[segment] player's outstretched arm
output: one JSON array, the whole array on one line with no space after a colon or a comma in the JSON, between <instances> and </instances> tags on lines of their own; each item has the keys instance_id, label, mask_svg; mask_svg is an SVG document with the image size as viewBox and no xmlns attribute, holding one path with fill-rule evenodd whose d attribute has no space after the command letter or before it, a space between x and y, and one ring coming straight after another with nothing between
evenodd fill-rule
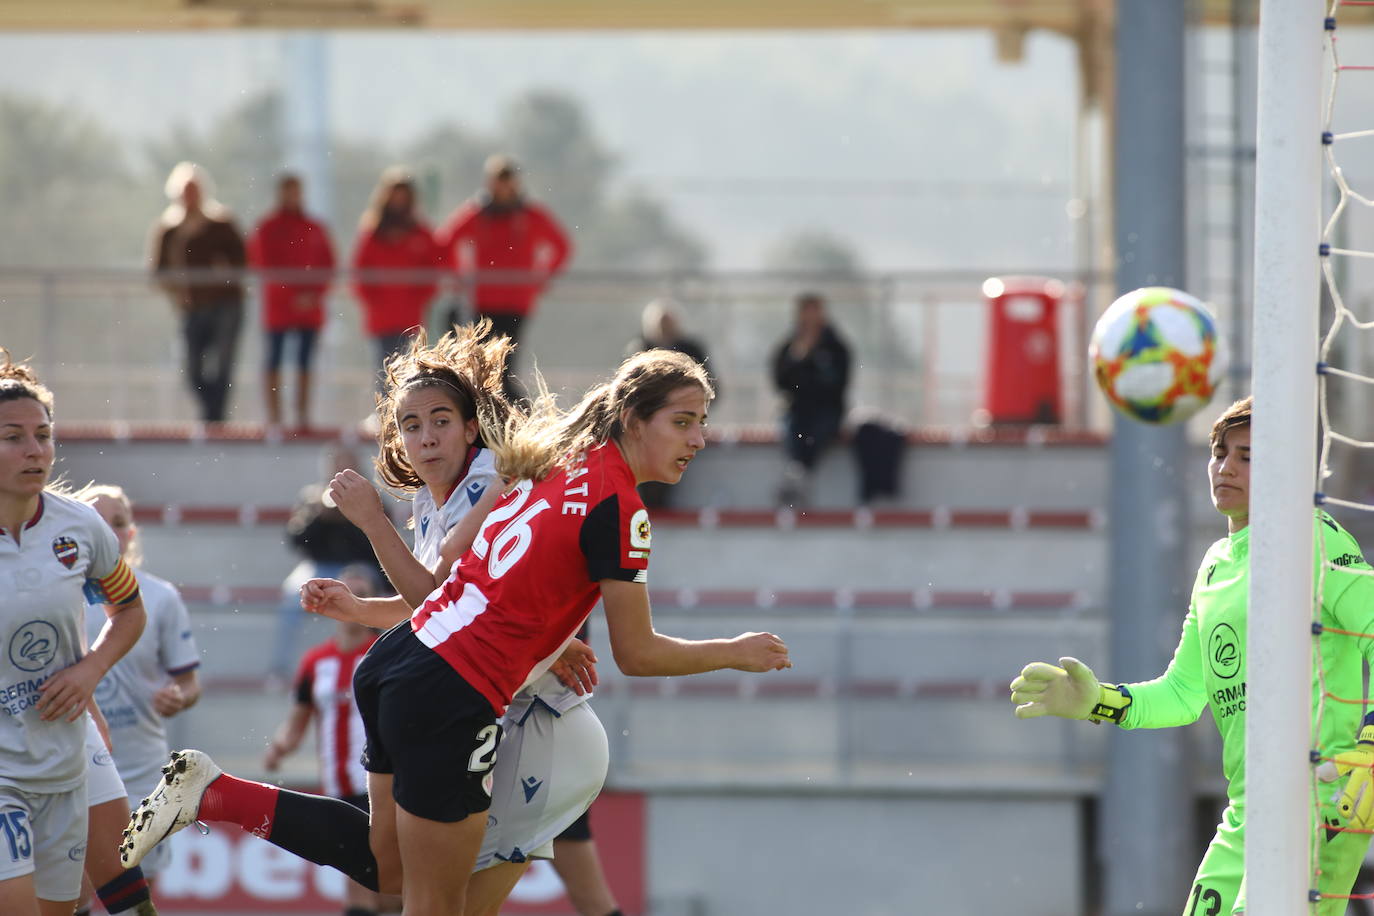
<instances>
[{"instance_id":1,"label":"player's outstretched arm","mask_svg":"<svg viewBox=\"0 0 1374 916\"><path fill-rule=\"evenodd\" d=\"M1017 704L1014 714L1019 718L1033 718L1049 715L1070 719L1120 722L1131 702L1130 692L1122 686L1102 684L1086 665L1073 657L1062 657L1057 665L1041 662L1030 663L1010 685L1012 702Z\"/></svg>"},{"instance_id":2,"label":"player's outstretched arm","mask_svg":"<svg viewBox=\"0 0 1374 916\"><path fill-rule=\"evenodd\" d=\"M423 566L414 556L386 515L378 492L372 483L354 470L347 469L336 474L328 486L326 494L348 520L361 530L368 539L385 573L400 595L414 606L422 602L434 587L434 573Z\"/></svg>"},{"instance_id":3,"label":"player's outstretched arm","mask_svg":"<svg viewBox=\"0 0 1374 916\"><path fill-rule=\"evenodd\" d=\"M621 671L630 676L677 676L726 669L762 672L792 667L787 648L781 639L770 633L746 633L734 638L696 641L680 639L657 633L653 627L647 589L644 584L604 578L600 584L614 659Z\"/></svg>"},{"instance_id":4,"label":"player's outstretched arm","mask_svg":"<svg viewBox=\"0 0 1374 916\"><path fill-rule=\"evenodd\" d=\"M361 599L355 596L343 582L333 579L310 579L301 588L301 605L305 611L334 619L356 623L375 628L386 629L408 618L413 610L401 596Z\"/></svg>"}]
</instances>

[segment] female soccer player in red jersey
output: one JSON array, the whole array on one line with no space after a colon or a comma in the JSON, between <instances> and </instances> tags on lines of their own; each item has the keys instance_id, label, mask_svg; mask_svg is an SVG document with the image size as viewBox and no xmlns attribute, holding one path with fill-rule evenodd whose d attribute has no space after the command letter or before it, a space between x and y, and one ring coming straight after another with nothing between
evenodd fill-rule
<instances>
[{"instance_id":1,"label":"female soccer player in red jersey","mask_svg":"<svg viewBox=\"0 0 1374 916\"><path fill-rule=\"evenodd\" d=\"M16 916L57 916L72 913L81 889L88 823L85 744L87 712L100 679L136 643L146 616L134 574L121 558L116 536L95 509L48 487L55 457L52 395L26 366L18 365L0 348L0 583L0 780L0 913ZM105 606L107 620L87 651L85 635L87 596L97 596ZM143 884L141 873L131 883Z\"/></svg>"},{"instance_id":2,"label":"female soccer player in red jersey","mask_svg":"<svg viewBox=\"0 0 1374 916\"><path fill-rule=\"evenodd\" d=\"M676 483L700 447L711 390L701 367L683 354L649 351L624 362L613 380L592 390L569 412L558 411L546 395L537 401L532 415L498 429L478 418L503 478L519 481L482 521L472 548L451 575L403 624L382 636L359 668L354 689L369 736L365 758L373 807L371 842L360 812L332 800L300 795L223 775L205 755L191 751L174 754L163 783L135 812L123 852L132 865L156 842L194 820L226 820L251 827L277 845L403 895L407 915L463 913L469 875L480 848L489 804L490 772L500 734L497 718L520 688L548 670L596 603L603 600L616 662L627 675L680 675L729 668L760 672L790 667L786 646L772 633L746 633L733 639L690 641L664 636L653 629L646 584L651 531L634 486L648 480ZM306 585L305 605L321 613L341 613L353 600L336 584L324 579Z\"/></svg>"},{"instance_id":3,"label":"female soccer player in red jersey","mask_svg":"<svg viewBox=\"0 0 1374 916\"><path fill-rule=\"evenodd\" d=\"M382 419L382 449L376 465L385 484L413 494L413 549L404 544L386 515L375 487L352 470L337 474L327 491L344 514L364 531L400 595L369 610L373 624L393 625L406 619L447 576L476 533L469 525L461 541L450 535L464 518L482 519L503 490L492 456L478 435L478 403L502 419L510 414L502 393L503 370L512 346L507 338L488 339L490 322L484 320L474 327L457 329L430 347L421 336L406 352L388 360L378 414ZM584 687L568 688L551 671L520 692L502 723L503 745L493 770L491 813L468 897L468 912L494 911L509 893L533 857L548 857L553 839L582 814L604 784L609 752L604 729L585 699ZM568 675L575 666L590 687L595 678L590 648L575 640L565 654Z\"/></svg>"}]
</instances>

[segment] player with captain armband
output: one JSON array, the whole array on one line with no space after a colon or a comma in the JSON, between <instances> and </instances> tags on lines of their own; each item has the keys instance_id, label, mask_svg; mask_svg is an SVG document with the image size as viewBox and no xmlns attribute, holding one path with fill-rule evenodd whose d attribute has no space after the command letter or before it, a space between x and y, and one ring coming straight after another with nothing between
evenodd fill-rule
<instances>
[{"instance_id":1,"label":"player with captain armband","mask_svg":"<svg viewBox=\"0 0 1374 916\"><path fill-rule=\"evenodd\" d=\"M1245 751L1247 665L1245 655L1248 609L1250 438L1252 399L1246 397L1223 412L1212 428L1208 475L1214 507L1228 520L1228 535L1210 546L1199 567L1178 647L1164 674L1146 683L1104 684L1080 660L1064 657L1056 664L1033 662L1010 685L1017 718L1048 716L1112 723L1124 729L1173 727L1193 723L1209 706L1223 740L1223 770L1228 784L1228 805L1200 864L1182 911L1186 916L1229 916L1244 913ZM1317 888L1323 896L1313 911L1324 916L1341 914L1364 857L1374 822L1371 768L1374 764L1374 713L1361 722L1359 704L1332 702L1321 711L1319 745L1328 762L1317 771L1323 782L1335 784L1320 797L1323 835L1317 846ZM1321 582L1321 624L1328 629L1374 634L1374 579L1356 540L1325 512L1315 512L1317 582ZM1325 631L1319 638L1325 689L1332 697L1362 697L1362 663L1374 658L1374 641ZM1314 722L1322 698L1320 686L1313 685Z\"/></svg>"},{"instance_id":2,"label":"player with captain armband","mask_svg":"<svg viewBox=\"0 0 1374 916\"><path fill-rule=\"evenodd\" d=\"M116 536L95 509L49 486L55 457L54 398L27 366L14 364L7 351L0 349L0 581L6 583L0 594L0 814L0 914L7 916L71 916L80 894L87 853L88 804L86 739L93 696L102 678L137 642L147 619L137 579L120 554ZM153 913L141 870L126 873L116 909ZM99 596L103 620L89 646L85 635L87 596Z\"/></svg>"}]
</instances>

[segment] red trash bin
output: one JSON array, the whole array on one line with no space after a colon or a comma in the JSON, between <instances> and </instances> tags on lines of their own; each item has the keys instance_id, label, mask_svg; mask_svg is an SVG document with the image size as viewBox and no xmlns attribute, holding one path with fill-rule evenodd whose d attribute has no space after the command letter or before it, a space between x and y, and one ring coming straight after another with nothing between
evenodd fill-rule
<instances>
[{"instance_id":1,"label":"red trash bin","mask_svg":"<svg viewBox=\"0 0 1374 916\"><path fill-rule=\"evenodd\" d=\"M990 422L1003 424L1028 423L1057 424L1063 417L1059 365L1058 308L1065 295L1065 286L1061 281L1045 277L1011 276L989 279L983 283L983 292L991 308L985 377L984 408Z\"/></svg>"}]
</instances>

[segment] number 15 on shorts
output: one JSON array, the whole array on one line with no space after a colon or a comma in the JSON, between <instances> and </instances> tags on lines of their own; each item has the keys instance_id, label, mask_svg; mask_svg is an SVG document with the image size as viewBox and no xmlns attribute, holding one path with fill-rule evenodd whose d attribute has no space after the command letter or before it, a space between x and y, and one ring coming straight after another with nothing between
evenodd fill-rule
<instances>
[{"instance_id":1,"label":"number 15 on shorts","mask_svg":"<svg viewBox=\"0 0 1374 916\"><path fill-rule=\"evenodd\" d=\"M32 848L29 831L26 825L27 813L22 810L0 811L0 832L3 832L7 847L12 861L18 861L29 858L32 854Z\"/></svg>"}]
</instances>

